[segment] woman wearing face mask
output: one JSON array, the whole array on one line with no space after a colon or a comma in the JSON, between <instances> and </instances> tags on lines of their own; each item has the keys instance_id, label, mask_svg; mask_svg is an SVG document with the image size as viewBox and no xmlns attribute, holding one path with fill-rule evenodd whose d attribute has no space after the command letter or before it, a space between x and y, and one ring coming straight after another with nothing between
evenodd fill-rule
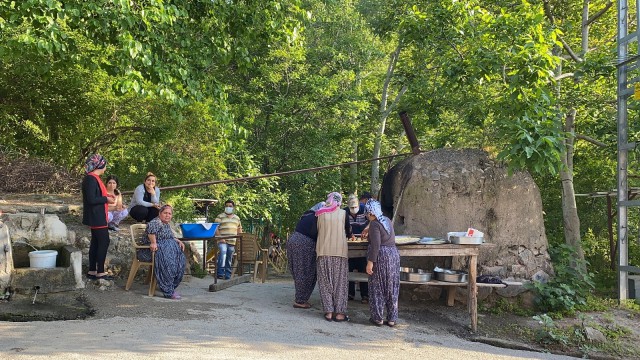
<instances>
[{"instance_id":1,"label":"woman wearing face mask","mask_svg":"<svg viewBox=\"0 0 640 360\"><path fill-rule=\"evenodd\" d=\"M139 222L145 221L148 223L159 215L160 201L160 190L156 185L156 177L153 173L148 172L145 178L144 183L135 188L129 209L129 213L132 218Z\"/></svg>"},{"instance_id":2,"label":"woman wearing face mask","mask_svg":"<svg viewBox=\"0 0 640 360\"><path fill-rule=\"evenodd\" d=\"M165 298L178 300L182 297L175 290L182 280L184 272L186 260L184 253L185 245L176 238L169 224L172 218L172 207L169 205L165 205L160 208L158 217L149 222L146 229L143 243L150 245L150 249L143 249L138 252L138 258L143 261L151 261L151 251L156 252L155 257L154 274L157 280L158 287L161 289Z\"/></svg>"},{"instance_id":3,"label":"woman wearing face mask","mask_svg":"<svg viewBox=\"0 0 640 360\"><path fill-rule=\"evenodd\" d=\"M223 236L236 235L242 232L242 227L240 219L237 215L234 214L235 204L232 200L227 200L225 203L224 213L219 214L214 221L215 222L220 224L216 231L216 236ZM235 252L236 238L231 238L227 239L221 240L218 243L218 247L219 251L216 268L218 279L230 279L232 272L232 260Z\"/></svg>"}]
</instances>

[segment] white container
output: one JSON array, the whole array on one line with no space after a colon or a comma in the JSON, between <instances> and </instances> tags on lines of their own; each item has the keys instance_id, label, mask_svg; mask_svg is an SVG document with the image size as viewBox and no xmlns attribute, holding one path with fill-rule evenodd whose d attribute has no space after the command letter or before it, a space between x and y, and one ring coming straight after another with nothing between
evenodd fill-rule
<instances>
[{"instance_id":1,"label":"white container","mask_svg":"<svg viewBox=\"0 0 640 360\"><path fill-rule=\"evenodd\" d=\"M58 252L54 250L39 250L37 251L33 251L28 254L30 261L30 268L56 268L56 261Z\"/></svg>"}]
</instances>

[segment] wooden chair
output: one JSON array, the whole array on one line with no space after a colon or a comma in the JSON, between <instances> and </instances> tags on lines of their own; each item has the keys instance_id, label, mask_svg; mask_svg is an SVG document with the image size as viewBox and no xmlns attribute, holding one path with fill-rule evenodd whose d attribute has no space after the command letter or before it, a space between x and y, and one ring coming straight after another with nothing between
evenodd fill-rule
<instances>
[{"instance_id":1,"label":"wooden chair","mask_svg":"<svg viewBox=\"0 0 640 360\"><path fill-rule=\"evenodd\" d=\"M125 288L128 292L132 284L137 272L141 266L145 265L150 266L148 277L145 283L149 282L150 285L148 295L151 297L155 295L156 281L154 274L155 252L151 252L151 262L146 262L140 261L137 256L137 250L142 249L150 249L150 245L140 245L140 242L145 234L146 224L133 224L130 228L132 245L134 249L133 258L127 282Z\"/></svg>"},{"instance_id":2,"label":"wooden chair","mask_svg":"<svg viewBox=\"0 0 640 360\"><path fill-rule=\"evenodd\" d=\"M263 249L259 247L256 235L248 233L242 233L242 245L241 243L242 251L242 258L238 264L237 256L234 261L236 269L239 266L243 266L247 264L251 267L253 267L253 281L255 282L257 278L258 272L260 272L260 277L263 284L266 280L267 268L267 249Z\"/></svg>"}]
</instances>

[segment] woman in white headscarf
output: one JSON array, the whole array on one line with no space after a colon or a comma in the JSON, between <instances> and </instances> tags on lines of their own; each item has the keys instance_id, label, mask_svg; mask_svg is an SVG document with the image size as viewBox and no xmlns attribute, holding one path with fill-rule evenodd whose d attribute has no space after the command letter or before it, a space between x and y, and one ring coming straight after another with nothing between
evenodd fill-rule
<instances>
[{"instance_id":1,"label":"woman in white headscarf","mask_svg":"<svg viewBox=\"0 0 640 360\"><path fill-rule=\"evenodd\" d=\"M367 254L367 262L366 271L369 276L369 305L371 314L370 322L378 326L384 325L383 319L385 308L387 313L387 325L391 327L396 325L398 317L398 303L400 283L399 275L400 271L400 257L395 244L395 234L390 219L383 215L379 201L371 199L365 205L365 212L370 222L368 236L369 244Z\"/></svg>"},{"instance_id":2,"label":"woman in white headscarf","mask_svg":"<svg viewBox=\"0 0 640 360\"><path fill-rule=\"evenodd\" d=\"M351 228L346 211L341 208L342 196L336 192L332 192L328 196L324 206L315 212L317 218L318 238L316 246L317 260L317 274L322 306L326 320L339 322L350 321L346 314L348 298L348 253L347 239L351 237Z\"/></svg>"}]
</instances>

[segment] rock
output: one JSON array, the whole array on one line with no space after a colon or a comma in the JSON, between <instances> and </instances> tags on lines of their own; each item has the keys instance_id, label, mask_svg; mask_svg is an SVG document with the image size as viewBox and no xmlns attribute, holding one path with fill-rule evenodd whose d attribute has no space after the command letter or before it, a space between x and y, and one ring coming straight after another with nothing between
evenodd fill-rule
<instances>
[{"instance_id":1,"label":"rock","mask_svg":"<svg viewBox=\"0 0 640 360\"><path fill-rule=\"evenodd\" d=\"M394 226L396 234L421 234L445 238L447 231L463 231L470 226L484 232L488 242L496 244L494 248L481 250L477 264L489 267L499 265L505 267L505 275L525 278L539 270L546 270L551 266L546 251L548 244L545 231L539 190L529 173L517 172L509 176L506 168L490 159L485 151L474 149L439 149L413 156L397 164L385 174L380 199L385 213L390 216L396 213ZM539 249L543 261L536 261L534 254L530 249Z\"/></svg>"},{"instance_id":2,"label":"rock","mask_svg":"<svg viewBox=\"0 0 640 360\"><path fill-rule=\"evenodd\" d=\"M524 286L520 285L509 285L509 286L502 288L496 288L495 290L498 295L502 297L509 298L515 297L528 290Z\"/></svg>"},{"instance_id":3,"label":"rock","mask_svg":"<svg viewBox=\"0 0 640 360\"><path fill-rule=\"evenodd\" d=\"M549 281L550 277L547 273L541 270L540 270L533 275L531 279L533 281L544 283L546 283Z\"/></svg>"},{"instance_id":4,"label":"rock","mask_svg":"<svg viewBox=\"0 0 640 360\"><path fill-rule=\"evenodd\" d=\"M498 266L486 267L482 266L481 269L480 273L484 275L488 275L502 277L500 278L505 277L507 272L505 267L503 266Z\"/></svg>"},{"instance_id":5,"label":"rock","mask_svg":"<svg viewBox=\"0 0 640 360\"><path fill-rule=\"evenodd\" d=\"M585 335L587 340L592 343L603 343L607 340L606 339L605 335L600 331L594 328L586 326L585 328L584 326Z\"/></svg>"}]
</instances>

